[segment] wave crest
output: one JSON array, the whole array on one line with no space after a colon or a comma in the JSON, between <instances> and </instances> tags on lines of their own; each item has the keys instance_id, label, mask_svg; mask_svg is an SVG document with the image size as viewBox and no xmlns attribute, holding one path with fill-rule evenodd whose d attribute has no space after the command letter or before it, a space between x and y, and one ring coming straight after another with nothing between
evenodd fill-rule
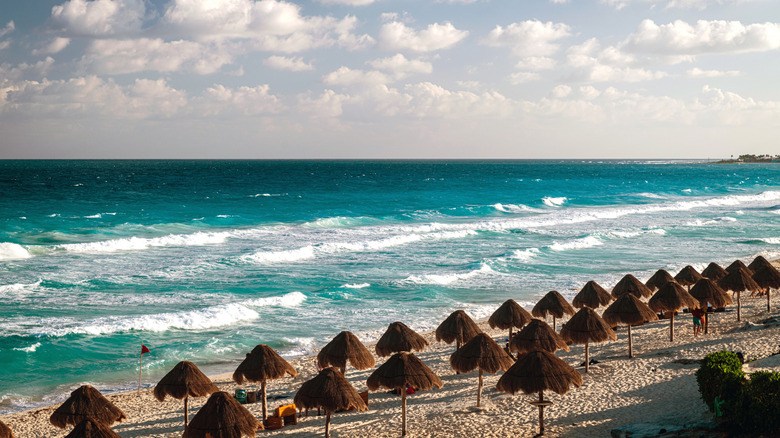
<instances>
[{"instance_id":1,"label":"wave crest","mask_svg":"<svg viewBox=\"0 0 780 438\"><path fill-rule=\"evenodd\" d=\"M9 242L0 242L0 261L3 260L26 259L31 257L30 253L25 248L18 244Z\"/></svg>"}]
</instances>

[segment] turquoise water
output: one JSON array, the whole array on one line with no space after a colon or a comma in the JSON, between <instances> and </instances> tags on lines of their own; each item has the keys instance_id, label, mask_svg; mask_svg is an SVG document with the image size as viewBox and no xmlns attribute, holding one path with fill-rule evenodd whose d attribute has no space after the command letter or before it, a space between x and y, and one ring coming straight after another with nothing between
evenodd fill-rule
<instances>
[{"instance_id":1,"label":"turquoise water","mask_svg":"<svg viewBox=\"0 0 780 438\"><path fill-rule=\"evenodd\" d=\"M0 161L0 404L0 414L58 401L77 385L88 382L105 391L131 389L138 374L138 354L142 340L152 351L144 357L144 385L152 385L179 360L190 359L208 372L229 371L257 343L268 343L289 358L315 352L340 330L351 330L367 343L378 338L391 321L402 320L416 330L431 330L456 307L484 319L504 300L511 297L528 307L552 288L570 298L591 278L609 288L628 272L645 281L659 267L675 272L689 263L700 269L710 262L729 263L735 258L780 257L780 165L744 165L647 161L360 162L340 161Z\"/></svg>"}]
</instances>

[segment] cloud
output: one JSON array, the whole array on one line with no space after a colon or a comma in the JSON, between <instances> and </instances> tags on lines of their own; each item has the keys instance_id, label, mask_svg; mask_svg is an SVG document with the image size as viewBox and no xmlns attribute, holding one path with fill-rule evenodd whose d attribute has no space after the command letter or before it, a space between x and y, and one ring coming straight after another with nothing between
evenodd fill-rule
<instances>
[{"instance_id":1,"label":"cloud","mask_svg":"<svg viewBox=\"0 0 780 438\"><path fill-rule=\"evenodd\" d=\"M308 71L315 69L311 63L305 63L301 57L288 57L275 55L267 58L263 61L263 64L276 69L294 71Z\"/></svg>"},{"instance_id":2,"label":"cloud","mask_svg":"<svg viewBox=\"0 0 780 438\"><path fill-rule=\"evenodd\" d=\"M631 4L642 3L649 4L652 8L657 4L661 4L665 3L665 8L670 9L674 8L685 9L697 9L704 10L707 6L715 4L719 5L730 4L735 4L746 3L752 1L764 1L762 0L601 0L601 4L606 4L614 7L619 10Z\"/></svg>"},{"instance_id":3,"label":"cloud","mask_svg":"<svg viewBox=\"0 0 780 438\"><path fill-rule=\"evenodd\" d=\"M541 79L541 75L537 73L531 72L518 72L511 74L509 78L511 83L514 85L517 85L523 83L539 80Z\"/></svg>"},{"instance_id":4,"label":"cloud","mask_svg":"<svg viewBox=\"0 0 780 438\"><path fill-rule=\"evenodd\" d=\"M345 87L364 86L372 87L379 86L383 86L391 81L391 78L386 74L376 71L372 71L354 70L343 66L337 70L328 74L323 78L323 82L328 85Z\"/></svg>"},{"instance_id":5,"label":"cloud","mask_svg":"<svg viewBox=\"0 0 780 438\"><path fill-rule=\"evenodd\" d=\"M315 98L305 95L298 96L298 110L302 112L318 118L334 118L342 115L344 103L349 99L349 95L339 94L332 90L327 89L319 96Z\"/></svg>"},{"instance_id":6,"label":"cloud","mask_svg":"<svg viewBox=\"0 0 780 438\"><path fill-rule=\"evenodd\" d=\"M372 4L377 0L317 0L324 4L336 4L354 6L362 6Z\"/></svg>"},{"instance_id":7,"label":"cloud","mask_svg":"<svg viewBox=\"0 0 780 438\"><path fill-rule=\"evenodd\" d=\"M735 77L741 75L741 71L728 71L706 70L702 70L698 68L694 68L686 71L685 76L691 78L705 78L728 77Z\"/></svg>"},{"instance_id":8,"label":"cloud","mask_svg":"<svg viewBox=\"0 0 780 438\"><path fill-rule=\"evenodd\" d=\"M429 25L426 29L417 31L408 27L403 23L395 21L383 24L379 31L378 38L380 47L386 50L394 50L401 51L406 50L418 52L427 52L450 48L468 36L469 32L456 29L451 23L447 22L443 24L435 23Z\"/></svg>"},{"instance_id":9,"label":"cloud","mask_svg":"<svg viewBox=\"0 0 780 438\"><path fill-rule=\"evenodd\" d=\"M571 35L569 25L561 23L543 22L536 20L529 20L518 23L513 23L506 27L496 26L482 42L487 45L493 47L508 47L517 55L527 57L545 57L556 53L559 49L558 41Z\"/></svg>"},{"instance_id":10,"label":"cloud","mask_svg":"<svg viewBox=\"0 0 780 438\"><path fill-rule=\"evenodd\" d=\"M554 59L546 57L524 57L516 64L516 68L523 70L531 70L535 71L551 69L555 67L556 63Z\"/></svg>"},{"instance_id":11,"label":"cloud","mask_svg":"<svg viewBox=\"0 0 780 438\"><path fill-rule=\"evenodd\" d=\"M129 40L99 40L93 41L80 61L82 67L89 71L100 74L126 74L147 71L170 72L190 72L198 74L211 74L217 72L222 66L232 62L232 55L221 46L214 44L204 44L196 42L183 40L167 42L160 39L141 38Z\"/></svg>"},{"instance_id":12,"label":"cloud","mask_svg":"<svg viewBox=\"0 0 780 438\"><path fill-rule=\"evenodd\" d=\"M133 34L140 31L146 11L143 0L70 0L52 7L51 17L53 22L61 27L63 32L67 35L74 36L101 37Z\"/></svg>"},{"instance_id":13,"label":"cloud","mask_svg":"<svg viewBox=\"0 0 780 438\"><path fill-rule=\"evenodd\" d=\"M632 56L624 53L613 47L602 50L599 43L596 39L591 39L579 45L572 46L567 50L566 65L569 69L567 80L578 82L637 82L658 79L668 76L664 72L648 70L634 65L638 63Z\"/></svg>"},{"instance_id":14,"label":"cloud","mask_svg":"<svg viewBox=\"0 0 780 438\"><path fill-rule=\"evenodd\" d=\"M42 49L37 49L32 51L32 55L47 54L55 54L60 52L70 44L71 40L70 38L57 37Z\"/></svg>"},{"instance_id":15,"label":"cloud","mask_svg":"<svg viewBox=\"0 0 780 438\"><path fill-rule=\"evenodd\" d=\"M266 84L254 87L242 86L235 88L229 88L219 84L215 84L204 92L202 96L193 102L198 108L198 112L207 116L221 116L242 115L246 116L279 112L283 108L280 100L275 96L269 93L270 87Z\"/></svg>"},{"instance_id":16,"label":"cloud","mask_svg":"<svg viewBox=\"0 0 780 438\"><path fill-rule=\"evenodd\" d=\"M1 29L0 30L0 37L2 37L14 31L15 30L15 26L14 21L10 21Z\"/></svg>"},{"instance_id":17,"label":"cloud","mask_svg":"<svg viewBox=\"0 0 780 438\"><path fill-rule=\"evenodd\" d=\"M641 22L637 29L623 44L623 49L631 52L660 55L697 55L702 54L727 53L731 54L774 50L780 48L780 24L772 23L765 23L745 25L737 21L726 21L718 20L714 21L698 20L695 25L679 20L663 25L658 25L651 20L647 19Z\"/></svg>"},{"instance_id":18,"label":"cloud","mask_svg":"<svg viewBox=\"0 0 780 438\"><path fill-rule=\"evenodd\" d=\"M402 78L412 74L429 74L433 72L433 67L431 63L419 59L411 60L407 59L403 54L397 54L391 57L384 58L368 61L367 64L378 70L388 71L393 74L396 79Z\"/></svg>"},{"instance_id":19,"label":"cloud","mask_svg":"<svg viewBox=\"0 0 780 438\"><path fill-rule=\"evenodd\" d=\"M565 85L558 85L552 89L551 94L554 98L558 99L562 99L566 97L571 94L572 90L571 86Z\"/></svg>"},{"instance_id":20,"label":"cloud","mask_svg":"<svg viewBox=\"0 0 780 438\"><path fill-rule=\"evenodd\" d=\"M22 63L16 66L13 66L7 63L0 64L0 85L5 81L17 81L22 79L41 78L47 75L55 61L50 57L32 64Z\"/></svg>"}]
</instances>

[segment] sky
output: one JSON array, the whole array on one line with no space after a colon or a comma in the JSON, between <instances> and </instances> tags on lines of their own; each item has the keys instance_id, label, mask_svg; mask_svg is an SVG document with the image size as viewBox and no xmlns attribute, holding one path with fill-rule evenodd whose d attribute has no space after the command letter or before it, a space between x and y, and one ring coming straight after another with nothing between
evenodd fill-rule
<instances>
[{"instance_id":1,"label":"sky","mask_svg":"<svg viewBox=\"0 0 780 438\"><path fill-rule=\"evenodd\" d=\"M778 154L780 119L780 2L774 0L69 0L0 1L0 158L222 158L226 159L329 158L530 158L726 158L746 153Z\"/></svg>"}]
</instances>

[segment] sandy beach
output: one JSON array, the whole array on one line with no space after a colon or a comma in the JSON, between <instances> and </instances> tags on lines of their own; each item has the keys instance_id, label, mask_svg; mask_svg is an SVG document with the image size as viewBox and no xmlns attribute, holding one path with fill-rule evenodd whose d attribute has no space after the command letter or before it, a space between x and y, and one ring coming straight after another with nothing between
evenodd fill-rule
<instances>
[{"instance_id":1,"label":"sandy beach","mask_svg":"<svg viewBox=\"0 0 780 438\"><path fill-rule=\"evenodd\" d=\"M669 321L663 319L633 329L635 358L627 359L626 327L618 327L618 341L591 345L591 358L600 362L584 375L582 387L572 389L563 396L552 393L546 395L554 404L545 411L546 431L550 436L577 437L608 437L612 429L636 423L648 423L660 429L672 430L713 424L712 417L699 395L694 374L698 367L697 360L712 352L726 350L742 352L747 360L745 371L750 372L760 369L780 371L778 348L780 344L780 326L764 326L759 323L780 311L780 299L775 294L772 299L773 314L766 312L766 299L743 297L742 322L736 322L736 306L729 306L726 312L713 314L708 334L693 337L691 315L681 312L675 320L676 337L674 343L669 341ZM538 410L527 403L534 397L525 394L509 395L494 390L499 375L486 375L482 409L476 409L477 373L457 374L450 368L448 360L455 347L436 341L432 333L426 333L431 346L417 355L443 379L443 389L416 393L408 398L408 435L417 437L472 436L494 437L532 436L538 432ZM109 399L127 414L128 420L112 428L123 437L179 437L183 430L182 401L167 399L163 404L153 399L151 387L137 392L108 395ZM370 393L368 412L337 413L332 417L331 432L333 437L400 437L400 398L383 391ZM56 405L1 417L18 438L59 437L69 432L52 427L48 420ZM295 379L287 378L269 383L269 410L290 402L302 382L314 376L316 372L313 357L292 362L300 374ZM258 435L293 437L317 436L324 432L324 418L315 412L299 419L299 424L272 431L259 431ZM584 349L583 345L573 345L569 352L557 352L560 357L583 373ZM346 375L358 391L366 390L366 380L372 370L360 371L348 367ZM237 387L228 374L211 376L220 389L233 393ZM503 345L507 332L490 329L485 321L479 326ZM205 402L205 398L190 400L190 417L194 415ZM261 403L244 405L257 416L261 415ZM247 390L259 389L254 385L242 385ZM385 360L377 357L378 365Z\"/></svg>"}]
</instances>

